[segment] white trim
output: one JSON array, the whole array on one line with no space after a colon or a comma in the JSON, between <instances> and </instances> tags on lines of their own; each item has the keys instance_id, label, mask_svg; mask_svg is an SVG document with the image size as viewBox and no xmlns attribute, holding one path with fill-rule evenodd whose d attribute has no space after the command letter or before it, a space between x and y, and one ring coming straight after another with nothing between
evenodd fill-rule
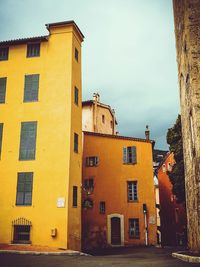
<instances>
[{"instance_id":1,"label":"white trim","mask_svg":"<svg viewBox=\"0 0 200 267\"><path fill-rule=\"evenodd\" d=\"M115 213L113 214L107 215L107 241L109 245L114 246L124 246L124 215L119 214ZM121 240L121 244L119 245L112 245L111 242L111 219L114 217L116 217L120 219L120 226Z\"/></svg>"}]
</instances>

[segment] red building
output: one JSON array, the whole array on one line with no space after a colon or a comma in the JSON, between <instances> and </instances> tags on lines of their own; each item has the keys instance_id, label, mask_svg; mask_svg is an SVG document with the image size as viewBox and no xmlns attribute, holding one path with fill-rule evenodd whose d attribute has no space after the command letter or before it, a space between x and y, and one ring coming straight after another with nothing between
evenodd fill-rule
<instances>
[{"instance_id":1,"label":"red building","mask_svg":"<svg viewBox=\"0 0 200 267\"><path fill-rule=\"evenodd\" d=\"M157 173L159 188L160 207L161 235L161 245L164 246L168 245L169 246L186 245L186 213L184 204L178 204L175 197L172 192L172 185L168 176L167 173L172 170L172 166L176 163L173 156L173 153L167 153L165 157L158 167L157 169Z\"/></svg>"}]
</instances>

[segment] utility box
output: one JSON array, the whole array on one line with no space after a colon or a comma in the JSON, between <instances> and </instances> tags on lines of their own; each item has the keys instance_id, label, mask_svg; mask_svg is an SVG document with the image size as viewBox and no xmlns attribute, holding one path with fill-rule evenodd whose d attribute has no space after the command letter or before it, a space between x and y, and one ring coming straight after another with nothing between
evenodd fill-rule
<instances>
[{"instance_id":1,"label":"utility box","mask_svg":"<svg viewBox=\"0 0 200 267\"><path fill-rule=\"evenodd\" d=\"M51 235L52 237L56 237L57 233L57 229L56 228L52 228L54 229L51 229Z\"/></svg>"}]
</instances>

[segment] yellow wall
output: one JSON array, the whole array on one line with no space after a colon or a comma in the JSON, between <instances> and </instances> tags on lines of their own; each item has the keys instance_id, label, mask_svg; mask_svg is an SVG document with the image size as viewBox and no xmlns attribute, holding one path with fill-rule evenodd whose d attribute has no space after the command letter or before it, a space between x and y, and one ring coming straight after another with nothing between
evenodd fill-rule
<instances>
[{"instance_id":1,"label":"yellow wall","mask_svg":"<svg viewBox=\"0 0 200 267\"><path fill-rule=\"evenodd\" d=\"M107 219L109 214L119 214L124 216L124 245L141 245L145 243L144 234L144 224L143 203L147 203L148 213L148 221L151 216L153 216L155 220L155 224L148 224L149 236L149 244L156 244L156 214L154 188L152 160L152 145L150 142L146 142L124 139L117 137L112 138L107 135L85 133L84 136L83 161L83 180L94 176L94 192L89 196L93 201L94 205L92 209L83 209L82 213L83 225L83 232L85 228L83 235L83 244L87 246L88 233L91 232L94 238L89 237L89 241L91 246L95 244L95 231L97 237L98 231L103 233L101 236L102 240L104 235L108 236L108 228ZM129 165L123 164L123 148L128 146L136 146L137 152L137 164L131 164ZM140 230L140 239L130 239L128 235L128 218L139 218ZM138 181L138 201L132 202L127 202L127 181ZM86 157L91 156L99 156L99 165L96 167L86 167L85 163ZM99 214L99 201L106 201L106 214ZM83 190L83 200L88 197Z\"/></svg>"},{"instance_id":2,"label":"yellow wall","mask_svg":"<svg viewBox=\"0 0 200 267\"><path fill-rule=\"evenodd\" d=\"M55 27L51 29L51 34L48 41L41 43L40 57L30 58L26 58L26 44L16 45L11 45L9 49L9 61L0 61L0 77L7 77L6 99L6 103L0 105L0 122L4 123L2 150L0 165L0 179L1 183L0 192L0 243L10 243L12 239L12 228L11 224L13 220L19 217L24 217L32 222L31 237L32 244L45 245L56 247L67 248L68 238L68 219L74 220L77 233L80 237L80 205L69 219L69 209L71 209L71 203L68 199L72 184L80 186L81 176L81 167L75 170L75 166L81 165L81 145L79 142L79 154L73 156L73 131L77 132L81 139L81 105L74 108L73 87L76 82L81 93L81 63L75 66L74 59L74 54L75 34L72 26L65 26L61 27ZM19 153L21 122L37 121L36 156L36 160L22 161L18 161ZM33 181L32 206L16 206L17 172L34 172ZM24 78L25 74L40 74L39 87L39 102L23 103L24 83ZM57 197L65 197L66 201L65 208L57 208ZM58 232L57 237L51 238L51 228L57 228ZM75 43L79 51L81 50L80 41ZM78 69L76 76L72 73ZM68 244L68 248L74 245ZM81 94L79 100L81 104ZM74 224L70 221L70 225Z\"/></svg>"}]
</instances>

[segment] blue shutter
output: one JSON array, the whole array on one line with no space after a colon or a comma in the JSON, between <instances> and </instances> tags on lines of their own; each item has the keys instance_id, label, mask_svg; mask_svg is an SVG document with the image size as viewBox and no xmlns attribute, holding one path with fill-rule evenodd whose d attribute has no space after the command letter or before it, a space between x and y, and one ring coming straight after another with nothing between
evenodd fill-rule
<instances>
[{"instance_id":1,"label":"blue shutter","mask_svg":"<svg viewBox=\"0 0 200 267\"><path fill-rule=\"evenodd\" d=\"M132 159L132 163L135 164L137 163L136 148L136 146L132 146L131 149Z\"/></svg>"},{"instance_id":2,"label":"blue shutter","mask_svg":"<svg viewBox=\"0 0 200 267\"><path fill-rule=\"evenodd\" d=\"M124 147L123 150L123 163L125 163L126 165L127 161L127 147Z\"/></svg>"}]
</instances>

